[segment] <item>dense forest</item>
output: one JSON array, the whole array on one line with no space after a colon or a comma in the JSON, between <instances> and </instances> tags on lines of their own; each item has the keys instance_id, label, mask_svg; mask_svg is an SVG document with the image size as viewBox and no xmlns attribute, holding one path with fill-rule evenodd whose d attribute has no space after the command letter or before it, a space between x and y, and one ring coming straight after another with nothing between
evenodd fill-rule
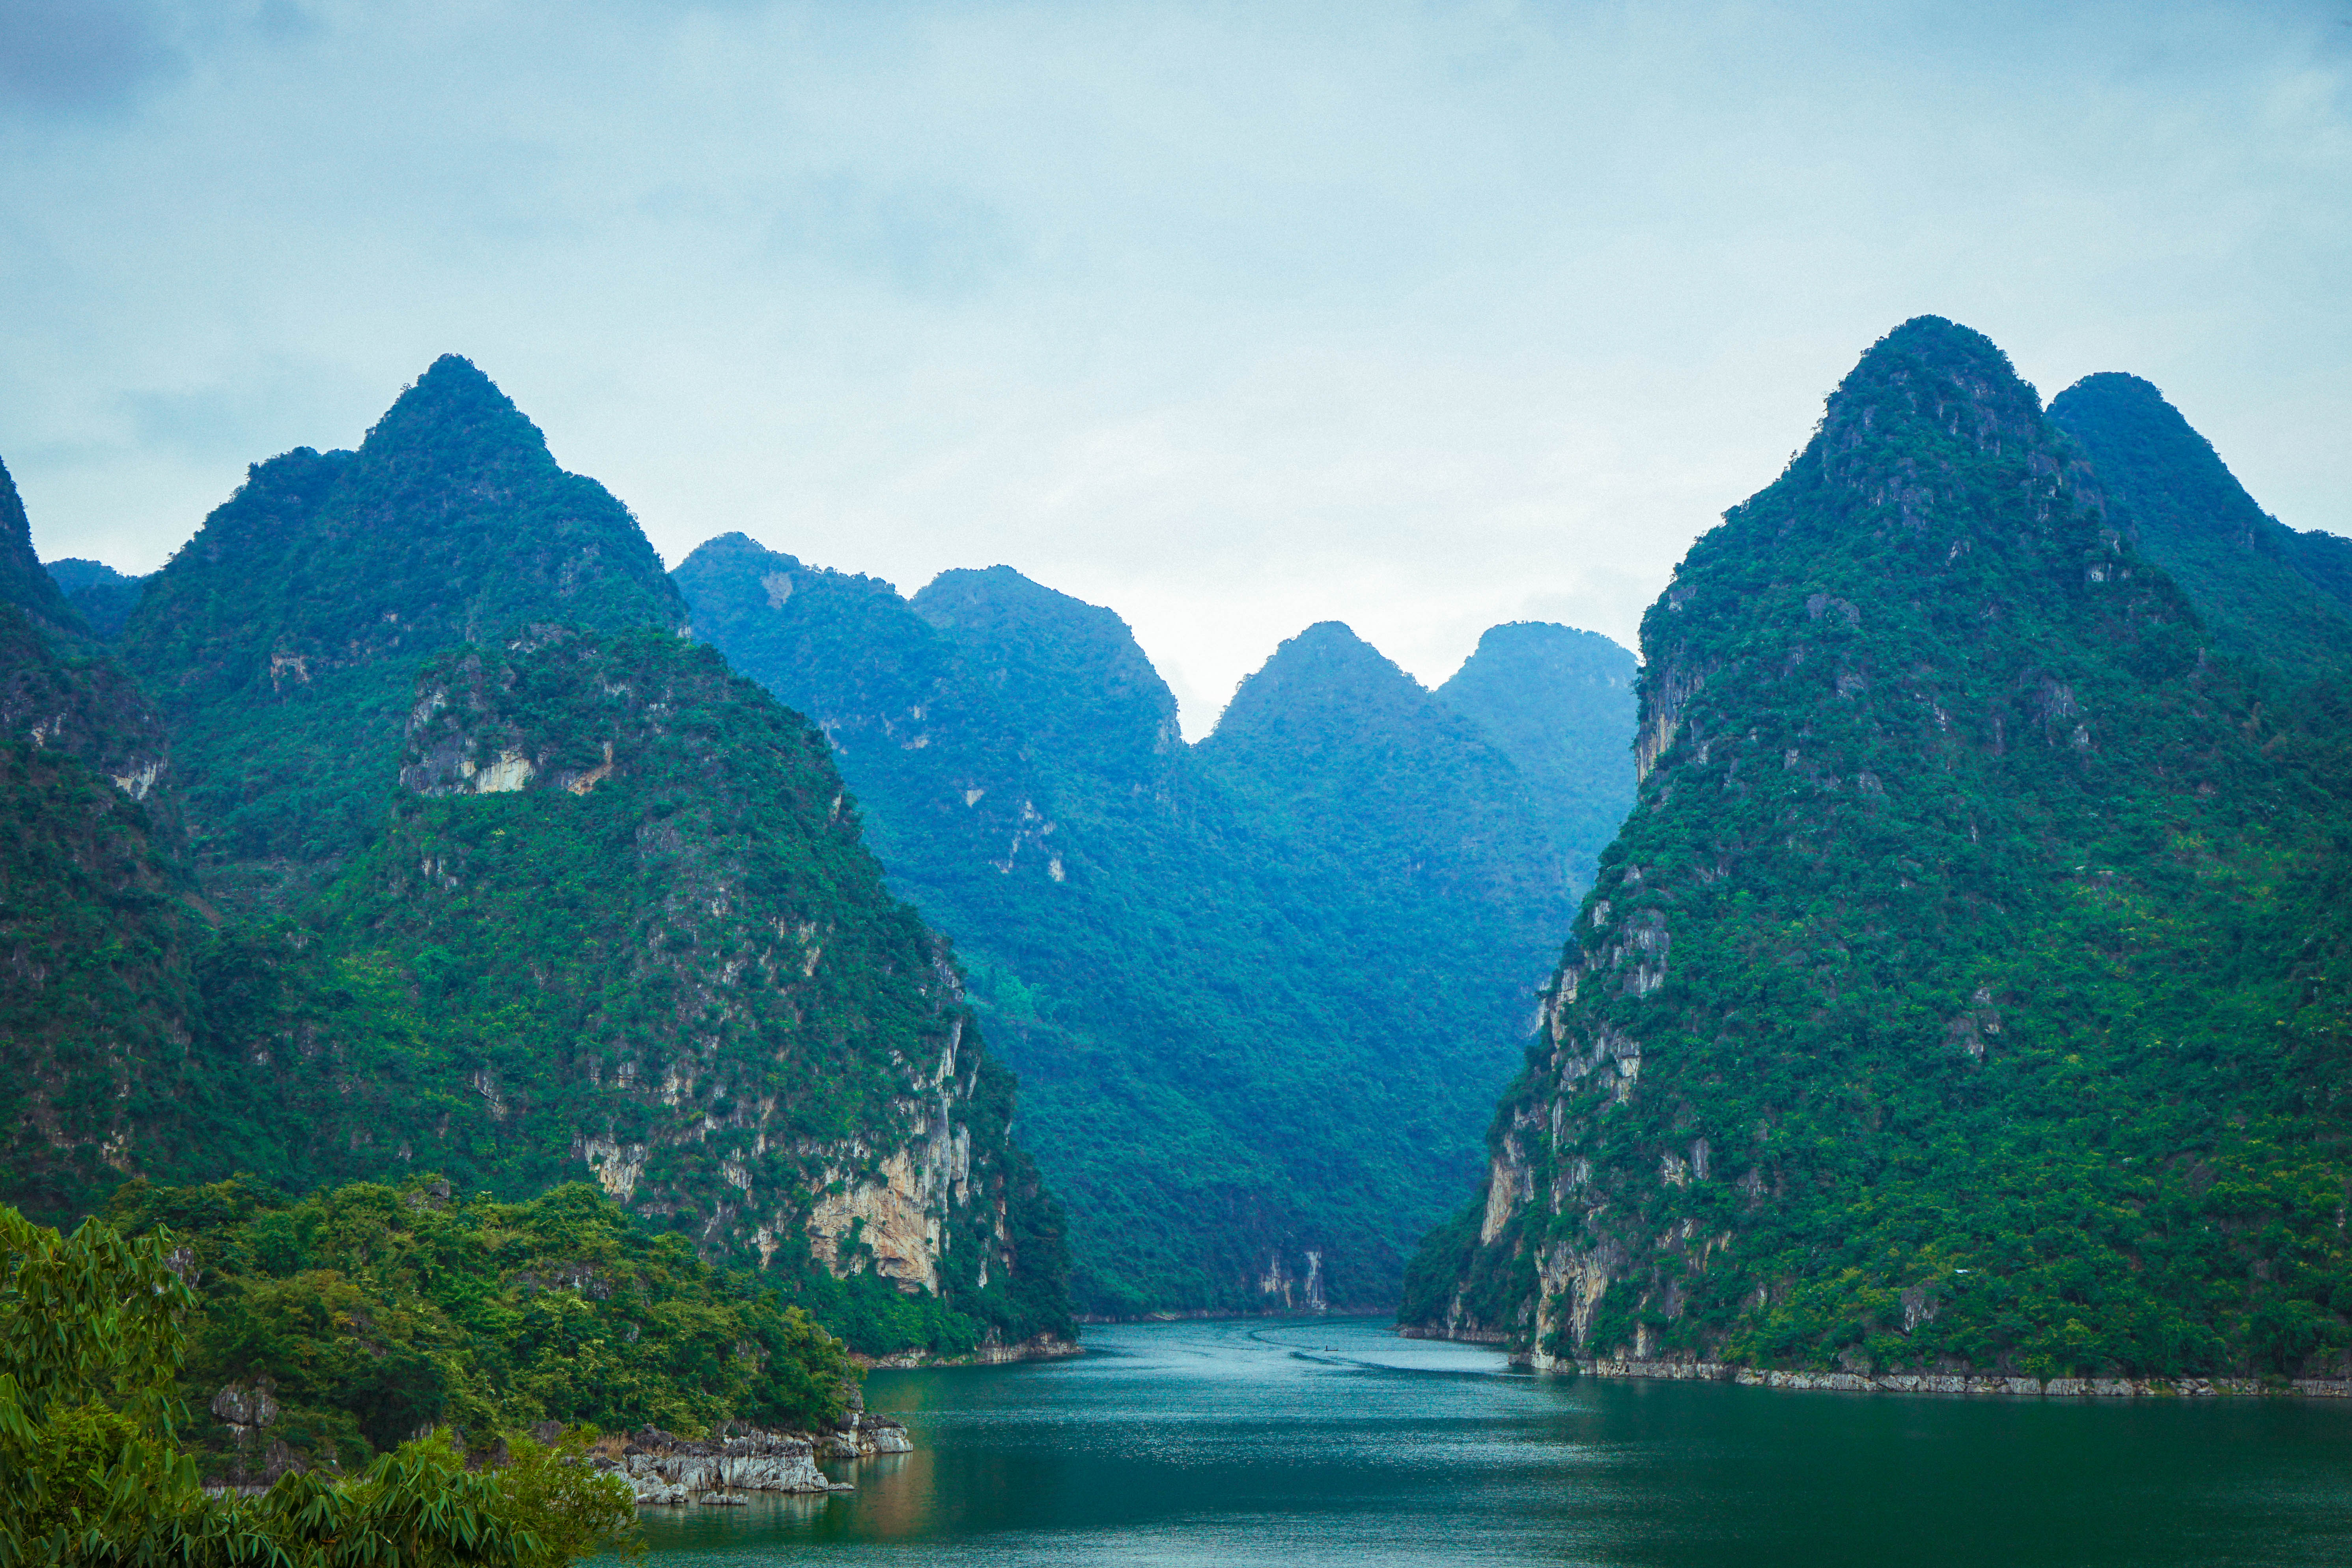
<instances>
[{"instance_id":1,"label":"dense forest","mask_svg":"<svg viewBox=\"0 0 2352 1568\"><path fill-rule=\"evenodd\" d=\"M713 1268L685 1237L641 1226L593 1184L564 1184L520 1204L457 1196L449 1183L427 1173L394 1186L362 1183L294 1200L242 1178L184 1189L127 1184L110 1205L108 1220L127 1237L168 1236L194 1299L178 1389L192 1408L268 1399L270 1419L207 1422L192 1435L215 1476L285 1468L287 1454L354 1472L418 1433L442 1426L481 1436L561 1426L704 1431L730 1420L808 1431L839 1415L852 1368L844 1345L752 1272Z\"/></svg>"},{"instance_id":2,"label":"dense forest","mask_svg":"<svg viewBox=\"0 0 2352 1568\"><path fill-rule=\"evenodd\" d=\"M1877 343L1834 393L1819 430L1781 477L1698 541L1643 622L1640 799L1579 913L1524 1073L1500 1107L1485 1194L1432 1237L1413 1267L1404 1311L1425 1331L1506 1340L1545 1364L1591 1357L1692 1358L1759 1367L2011 1371L2037 1375L2339 1374L2352 1335L2352 1259L2340 1226L2347 1180L2346 853L2352 785L2344 743L2342 542L2294 534L2264 518L2187 424L2142 382L2095 376L2044 411L1994 345L1958 325L1922 317Z\"/></svg>"},{"instance_id":3,"label":"dense forest","mask_svg":"<svg viewBox=\"0 0 2352 1568\"><path fill-rule=\"evenodd\" d=\"M691 1258L704 1303L740 1299L843 1353L1000 1354L1069 1334L1059 1209L1013 1135L1013 1080L985 1049L950 946L887 890L822 735L682 633L686 610L631 515L599 485L558 468L537 429L470 363L445 357L406 391L355 452L298 451L267 462L137 594L115 637L87 607L95 573L40 570L14 486L0 486L0 937L10 1114L0 1197L54 1222L105 1211L124 1182L153 1183L125 1223L220 1226L211 1208L351 1215L435 1171L451 1186L450 1213L486 1231L535 1225L584 1258L608 1244L683 1282ZM292 1268L275 1355L298 1358L290 1322L312 1324L314 1358L383 1352L302 1292L324 1271L362 1279L330 1249ZM511 1347L460 1343L425 1312L418 1376L460 1408ZM330 1452L356 1430L383 1449L397 1391L379 1378L367 1403L300 1395ZM545 1369L580 1381L551 1417L589 1419L586 1362ZM706 1383L742 1419L784 1396Z\"/></svg>"},{"instance_id":4,"label":"dense forest","mask_svg":"<svg viewBox=\"0 0 2352 1568\"><path fill-rule=\"evenodd\" d=\"M1517 1054L1570 898L1631 796L1632 658L1603 639L1549 626L1497 627L1455 680L1460 711L1336 623L1313 627L1278 650L1197 746L1180 738L1174 698L1118 617L1001 568L946 573L909 599L881 581L814 567L733 534L704 544L675 574L700 637L818 724L829 738L894 888L956 940L981 1016L1022 1077L1028 1141L1071 1215L1076 1300L1090 1313L1383 1304L1393 1300L1410 1248L1477 1170L1477 1131Z\"/></svg>"}]
</instances>

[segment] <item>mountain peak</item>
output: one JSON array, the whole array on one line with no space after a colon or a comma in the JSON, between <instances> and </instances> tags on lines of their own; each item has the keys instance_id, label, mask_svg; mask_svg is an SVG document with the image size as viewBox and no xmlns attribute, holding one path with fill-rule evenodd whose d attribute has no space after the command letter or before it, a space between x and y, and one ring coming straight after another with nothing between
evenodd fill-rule
<instances>
[{"instance_id":1,"label":"mountain peak","mask_svg":"<svg viewBox=\"0 0 2352 1568\"><path fill-rule=\"evenodd\" d=\"M1318 727L1344 713L1400 715L1430 706L1431 695L1408 674L1339 620L1318 622L1283 643L1257 671L1244 679L1219 719L1214 737L1224 742L1247 740L1288 727L1305 713L1318 713Z\"/></svg>"},{"instance_id":2,"label":"mountain peak","mask_svg":"<svg viewBox=\"0 0 2352 1568\"><path fill-rule=\"evenodd\" d=\"M1023 728L1039 740L1039 754L1082 760L1098 772L1125 773L1150 768L1180 745L1176 699L1117 613L1039 584L1007 565L944 571L910 600L914 612L959 649L967 670L991 687Z\"/></svg>"},{"instance_id":3,"label":"mountain peak","mask_svg":"<svg viewBox=\"0 0 2352 1568\"><path fill-rule=\"evenodd\" d=\"M1469 660L1433 694L1441 704L1471 721L1516 764L1528 783L1543 821L1579 887L1591 885L1596 859L1632 805L1634 773L1629 739L1634 729L1636 662L1632 653L1604 636L1552 623L1515 621L1487 629Z\"/></svg>"},{"instance_id":4,"label":"mountain peak","mask_svg":"<svg viewBox=\"0 0 2352 1568\"><path fill-rule=\"evenodd\" d=\"M2136 375L2108 371L2085 377L2053 399L2049 417L2086 456L2138 550L2178 581L2221 647L2305 679L2325 666L2352 667L2352 541L2324 533L2300 533L2265 513L2212 447L2154 384Z\"/></svg>"},{"instance_id":5,"label":"mountain peak","mask_svg":"<svg viewBox=\"0 0 2352 1568\"><path fill-rule=\"evenodd\" d=\"M469 360L455 354L444 354L402 393L368 433L360 449L361 462L404 458L419 449L429 449L437 459L431 468L510 463L555 468L543 433L487 374Z\"/></svg>"},{"instance_id":6,"label":"mountain peak","mask_svg":"<svg viewBox=\"0 0 2352 1568\"><path fill-rule=\"evenodd\" d=\"M1822 424L1806 455L1819 458L1825 477L1852 483L1875 474L1874 466L1855 460L1898 439L1906 447L1930 434L1979 452L1998 452L2032 444L2043 435L2042 410L2037 391L2019 377L2005 353L1981 333L1940 317L1920 315L1900 324L1867 350L1829 399Z\"/></svg>"},{"instance_id":7,"label":"mountain peak","mask_svg":"<svg viewBox=\"0 0 2352 1568\"><path fill-rule=\"evenodd\" d=\"M1498 624L1484 632L1472 657L1439 691L1442 696L1467 676L1475 679L1487 669L1522 666L1541 668L1556 673L1610 685L1630 687L1636 671L1634 655L1604 635L1552 622L1521 621Z\"/></svg>"}]
</instances>

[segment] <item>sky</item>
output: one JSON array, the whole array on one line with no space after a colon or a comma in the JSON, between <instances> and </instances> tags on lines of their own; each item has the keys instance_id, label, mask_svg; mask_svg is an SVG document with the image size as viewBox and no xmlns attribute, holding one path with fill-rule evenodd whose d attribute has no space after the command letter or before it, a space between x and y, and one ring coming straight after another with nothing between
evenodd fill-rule
<instances>
[{"instance_id":1,"label":"sky","mask_svg":"<svg viewBox=\"0 0 2352 1568\"><path fill-rule=\"evenodd\" d=\"M1002 563L1124 616L1202 734L1241 679L1306 625L1338 618L1433 686L1499 621L1557 619L1634 644L1640 617L1693 539L1780 471L1860 352L1912 314L1948 315L1992 336L2048 398L2086 373L2126 369L2157 382L2272 512L2296 528L2352 531L2352 0L2101 4L1179 4L337 3L333 0L0 0L0 453L25 492L41 553L157 567L261 458L298 446L348 447L440 353L471 357L545 429L557 458L626 500L672 565L705 538L738 529L810 563L884 576L909 594L942 569Z\"/></svg>"}]
</instances>

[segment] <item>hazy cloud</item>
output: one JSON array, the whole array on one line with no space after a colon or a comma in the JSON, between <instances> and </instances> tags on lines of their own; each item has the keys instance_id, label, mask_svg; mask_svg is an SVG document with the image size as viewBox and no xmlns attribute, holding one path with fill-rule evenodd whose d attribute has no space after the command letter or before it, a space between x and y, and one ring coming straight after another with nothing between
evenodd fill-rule
<instances>
[{"instance_id":1,"label":"hazy cloud","mask_svg":"<svg viewBox=\"0 0 2352 1568\"><path fill-rule=\"evenodd\" d=\"M0 440L46 550L152 567L258 458L296 445L349 445L436 353L469 353L547 429L560 458L629 500L671 559L721 530L912 588L943 567L1004 563L1127 615L1202 728L1242 674L1311 620L1342 618L1425 680L1441 680L1494 621L1556 616L1631 641L1642 610L1694 535L1776 473L1856 353L1900 319L1932 310L1989 331L2048 395L2088 371L2127 368L2161 384L2270 507L2296 526L2351 529L2352 34L2345 4L760 4L39 5L0 0Z\"/></svg>"},{"instance_id":2,"label":"hazy cloud","mask_svg":"<svg viewBox=\"0 0 2352 1568\"><path fill-rule=\"evenodd\" d=\"M116 107L176 69L182 62L168 36L166 6L150 0L0 0L0 104L47 112Z\"/></svg>"}]
</instances>

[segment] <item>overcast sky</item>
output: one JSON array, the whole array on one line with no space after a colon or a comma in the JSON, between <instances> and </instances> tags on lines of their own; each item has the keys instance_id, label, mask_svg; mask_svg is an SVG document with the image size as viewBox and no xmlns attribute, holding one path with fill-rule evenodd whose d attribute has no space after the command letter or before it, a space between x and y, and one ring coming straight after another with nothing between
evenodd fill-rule
<instances>
[{"instance_id":1,"label":"overcast sky","mask_svg":"<svg viewBox=\"0 0 2352 1568\"><path fill-rule=\"evenodd\" d=\"M0 452L21 483L42 553L157 566L259 458L296 446L348 446L437 353L471 356L546 430L559 460L621 495L670 562L721 531L913 590L942 568L1002 563L1124 615L1202 733L1239 679L1307 623L1339 617L1433 685L1498 620L1558 618L1625 641L1691 539L1775 475L1859 352L1910 314L1944 313L1991 335L2048 397L2084 373L2129 369L2161 385L2271 510L2295 527L2352 531L2352 1L2095 5L1066 4L384 4L0 0Z\"/></svg>"}]
</instances>

